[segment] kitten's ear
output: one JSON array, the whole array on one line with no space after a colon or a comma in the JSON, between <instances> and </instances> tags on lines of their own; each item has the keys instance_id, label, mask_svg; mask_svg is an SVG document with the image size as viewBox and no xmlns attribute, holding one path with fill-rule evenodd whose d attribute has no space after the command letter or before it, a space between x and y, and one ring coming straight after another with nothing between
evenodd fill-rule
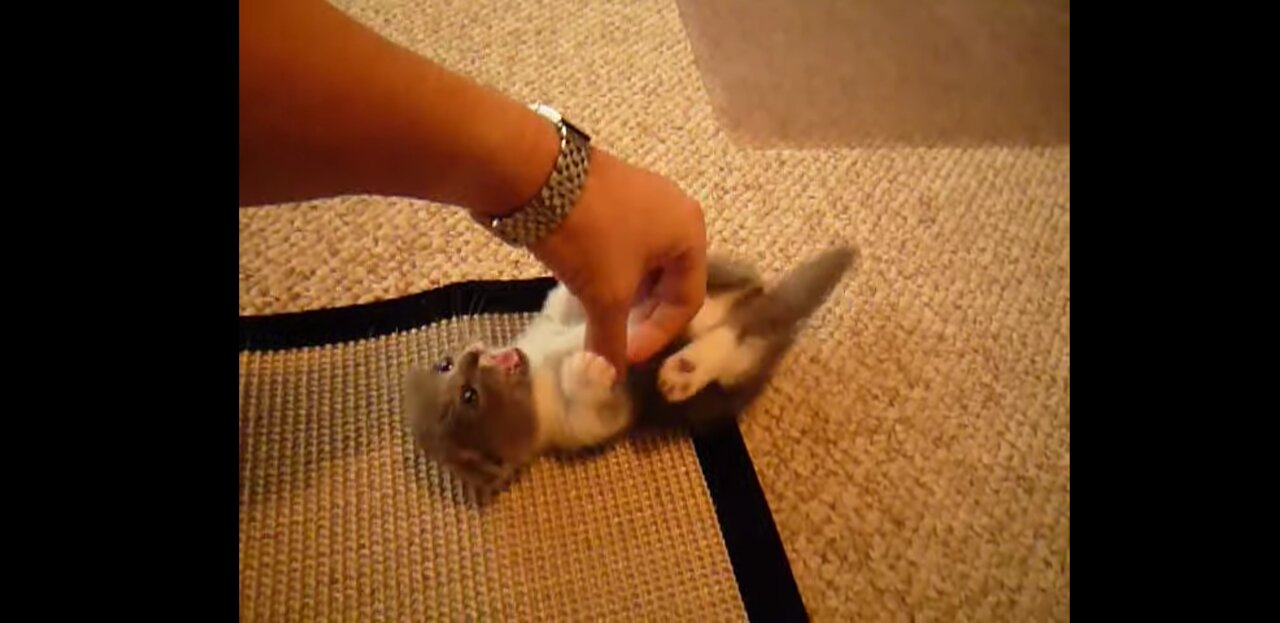
<instances>
[{"instance_id":1,"label":"kitten's ear","mask_svg":"<svg viewBox=\"0 0 1280 623\"><path fill-rule=\"evenodd\" d=\"M466 329L458 338L456 342L450 341L449 355L455 358L460 358L463 352L476 347L484 348L488 343L480 332L474 329Z\"/></svg>"},{"instance_id":2,"label":"kitten's ear","mask_svg":"<svg viewBox=\"0 0 1280 623\"><path fill-rule=\"evenodd\" d=\"M412 420L427 402L429 397L435 392L435 384L439 381L431 371L421 368L414 368L407 374L404 385L404 406L406 416Z\"/></svg>"},{"instance_id":3,"label":"kitten's ear","mask_svg":"<svg viewBox=\"0 0 1280 623\"><path fill-rule=\"evenodd\" d=\"M427 371L419 367L415 367L408 374L405 381L405 390L406 394L415 397L424 395L428 389L429 384L432 379L430 379Z\"/></svg>"},{"instance_id":4,"label":"kitten's ear","mask_svg":"<svg viewBox=\"0 0 1280 623\"><path fill-rule=\"evenodd\" d=\"M452 468L467 481L478 488L487 489L498 487L511 475L511 470L504 465L485 458L482 454L461 448L453 448L450 454L450 463Z\"/></svg>"}]
</instances>

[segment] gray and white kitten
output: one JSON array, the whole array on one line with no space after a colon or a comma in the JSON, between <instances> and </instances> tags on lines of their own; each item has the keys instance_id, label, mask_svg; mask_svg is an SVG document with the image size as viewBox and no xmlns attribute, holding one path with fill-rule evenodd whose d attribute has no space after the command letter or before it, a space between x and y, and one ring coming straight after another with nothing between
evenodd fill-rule
<instances>
[{"instance_id":1,"label":"gray and white kitten","mask_svg":"<svg viewBox=\"0 0 1280 623\"><path fill-rule=\"evenodd\" d=\"M680 338L650 361L630 367L626 382L615 385L615 368L601 357L584 349L586 317L580 302L559 284L549 293L542 310L513 345L497 349L475 342L428 368L416 368L408 375L405 398L407 421L417 445L471 484L481 488L498 487L543 453L600 447L641 423L685 425L698 429L730 421L758 395L780 358L791 345L803 321L823 303L857 257L853 247L838 247L818 254L784 276L778 283L768 288L752 268L721 259L709 260L706 302Z\"/></svg>"}]
</instances>

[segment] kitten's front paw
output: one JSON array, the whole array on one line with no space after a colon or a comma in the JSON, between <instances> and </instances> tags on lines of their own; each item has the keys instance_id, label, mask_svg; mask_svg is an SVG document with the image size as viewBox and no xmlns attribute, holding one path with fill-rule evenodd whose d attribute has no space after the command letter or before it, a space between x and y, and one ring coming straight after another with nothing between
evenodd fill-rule
<instances>
[{"instance_id":1,"label":"kitten's front paw","mask_svg":"<svg viewBox=\"0 0 1280 623\"><path fill-rule=\"evenodd\" d=\"M612 388L616 378L616 372L613 366L604 358L592 352L584 351L570 356L565 363L565 371L566 377L579 387L585 389L608 391Z\"/></svg>"},{"instance_id":2,"label":"kitten's front paw","mask_svg":"<svg viewBox=\"0 0 1280 623\"><path fill-rule=\"evenodd\" d=\"M659 372L658 381L658 389L669 402L676 403L686 400L701 388L696 377L697 366L685 353L681 352L668 357L663 363Z\"/></svg>"}]
</instances>

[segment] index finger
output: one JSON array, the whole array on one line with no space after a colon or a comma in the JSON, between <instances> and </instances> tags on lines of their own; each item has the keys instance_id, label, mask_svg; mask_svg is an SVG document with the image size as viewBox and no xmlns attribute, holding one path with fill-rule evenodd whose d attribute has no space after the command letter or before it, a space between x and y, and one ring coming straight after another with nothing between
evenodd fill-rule
<instances>
[{"instance_id":1,"label":"index finger","mask_svg":"<svg viewBox=\"0 0 1280 623\"><path fill-rule=\"evenodd\" d=\"M628 308L627 304L615 305L588 304L584 300L587 316L586 343L587 349L603 357L613 365L619 380L625 377L627 366L626 354L627 348L627 324Z\"/></svg>"}]
</instances>

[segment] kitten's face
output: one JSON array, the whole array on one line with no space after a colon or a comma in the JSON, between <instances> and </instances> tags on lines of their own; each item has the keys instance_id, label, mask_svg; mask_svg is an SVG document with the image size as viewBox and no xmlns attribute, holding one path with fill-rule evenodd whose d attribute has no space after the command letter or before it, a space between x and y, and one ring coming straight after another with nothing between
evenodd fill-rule
<instances>
[{"instance_id":1,"label":"kitten's face","mask_svg":"<svg viewBox=\"0 0 1280 623\"><path fill-rule=\"evenodd\" d=\"M527 356L517 348L495 350L476 344L445 358L429 367L415 369L410 373L406 390L407 419L419 446L471 484L482 487L498 486L535 454L536 418L533 410L532 383Z\"/></svg>"}]
</instances>

